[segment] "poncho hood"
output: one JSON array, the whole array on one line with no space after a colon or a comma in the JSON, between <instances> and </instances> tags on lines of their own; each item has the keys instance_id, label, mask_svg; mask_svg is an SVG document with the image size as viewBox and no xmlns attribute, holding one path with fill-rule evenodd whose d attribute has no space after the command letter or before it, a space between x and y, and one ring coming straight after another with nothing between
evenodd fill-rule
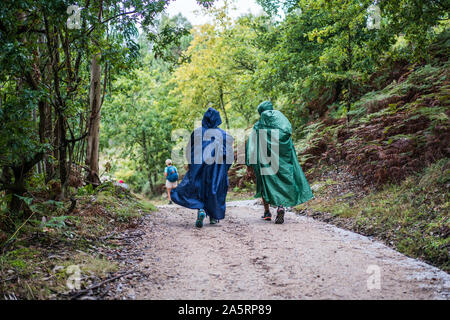
<instances>
[{"instance_id":1,"label":"poncho hood","mask_svg":"<svg viewBox=\"0 0 450 320\"><path fill-rule=\"evenodd\" d=\"M265 111L269 110L273 110L273 106L272 102L268 101L264 101L258 105L257 109L260 115Z\"/></svg>"},{"instance_id":2,"label":"poncho hood","mask_svg":"<svg viewBox=\"0 0 450 320\"><path fill-rule=\"evenodd\" d=\"M203 118L202 121L202 126L206 128L217 128L222 122L220 115L220 113L216 110L214 108L210 107L205 113Z\"/></svg>"}]
</instances>

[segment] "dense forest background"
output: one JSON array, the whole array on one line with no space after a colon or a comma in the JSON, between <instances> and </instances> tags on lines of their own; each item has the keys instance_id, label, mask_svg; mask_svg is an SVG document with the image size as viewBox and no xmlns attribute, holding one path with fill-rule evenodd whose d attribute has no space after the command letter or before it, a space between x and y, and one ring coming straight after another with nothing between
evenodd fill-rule
<instances>
[{"instance_id":1,"label":"dense forest background","mask_svg":"<svg viewBox=\"0 0 450 320\"><path fill-rule=\"evenodd\" d=\"M212 23L194 26L182 15L169 17L163 13L170 1L158 0L91 1L39 0L1 1L0 13L0 241L6 251L21 233L42 228L42 219L52 219L54 228L74 216L83 195L92 195L108 181L124 180L133 192L159 200L164 192L164 162L179 141L172 141L172 133L177 129L192 130L209 105L220 111L224 129L249 129L258 118L255 106L268 99L290 119L294 129L293 138L300 162L310 182L319 181L313 189L317 197L332 198L331 202L317 201L299 209L347 225L343 218L354 218L350 227L363 233L379 235L408 254L422 257L448 270L449 232L449 144L450 87L448 58L450 45L449 2L437 0L257 0L266 13L256 16L249 14L232 20L229 13L238 2L226 1L218 6L212 1L198 0L198 8L212 17ZM253 187L252 177L242 165L234 165L230 172L230 188L234 193L249 194ZM336 194L338 186L352 188ZM70 5L78 5L82 10L69 10Z\"/></svg>"},{"instance_id":2,"label":"dense forest background","mask_svg":"<svg viewBox=\"0 0 450 320\"><path fill-rule=\"evenodd\" d=\"M225 6L204 11L215 19L213 23L193 27L181 16L171 18L163 17L156 34L139 36L141 67L133 68L132 75L118 76L111 92L105 100L101 146L105 152L104 161L110 164L116 178L127 180L136 191L149 195L162 193L164 180L161 174L164 164L176 142L172 140L171 131L178 129L193 129L195 121L200 121L204 111L210 105L221 111L225 129L250 128L257 118L256 106L263 100L271 100L292 122L294 129L294 140L298 142L298 151L307 169L317 169L317 165L310 165L314 160L314 148L326 158L330 158L322 142L304 139L322 120L334 121L343 118L349 124L388 105L402 105L417 97L416 89L402 88L402 94L392 93L393 97L378 96L375 92L400 79L405 73L438 60L445 60L448 25L446 4L442 2L383 1L377 7L374 1L259 1L268 14L259 16L246 15L232 22L229 13L233 4L225 1ZM383 173L375 170L386 166L381 163L362 172L379 182L394 181L411 173L410 168L402 168L401 172ZM283 21L278 20L276 14L281 8L286 13ZM438 42L445 45L434 50L431 45ZM422 162L413 169L421 169L426 163ZM445 155L435 149L438 154L434 160ZM441 106L437 114L442 114L445 106ZM326 128L331 129L333 123L326 123ZM360 171L360 166L354 166L354 172ZM440 147L445 150L445 140Z\"/></svg>"}]
</instances>

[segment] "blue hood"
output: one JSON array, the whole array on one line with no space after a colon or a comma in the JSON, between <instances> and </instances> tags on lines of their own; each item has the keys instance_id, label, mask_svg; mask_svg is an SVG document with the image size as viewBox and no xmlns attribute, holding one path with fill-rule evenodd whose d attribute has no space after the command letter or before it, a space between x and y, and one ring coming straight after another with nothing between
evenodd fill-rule
<instances>
[{"instance_id":1,"label":"blue hood","mask_svg":"<svg viewBox=\"0 0 450 320\"><path fill-rule=\"evenodd\" d=\"M216 110L214 108L210 107L205 113L202 122L202 126L206 128L217 128L222 122L220 115L220 113Z\"/></svg>"}]
</instances>

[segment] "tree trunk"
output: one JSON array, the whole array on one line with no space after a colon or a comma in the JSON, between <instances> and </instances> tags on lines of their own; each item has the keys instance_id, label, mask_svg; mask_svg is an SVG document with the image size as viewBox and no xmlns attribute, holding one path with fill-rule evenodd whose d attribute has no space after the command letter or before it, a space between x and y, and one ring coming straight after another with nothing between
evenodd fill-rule
<instances>
[{"instance_id":1,"label":"tree trunk","mask_svg":"<svg viewBox=\"0 0 450 320\"><path fill-rule=\"evenodd\" d=\"M101 70L99 61L100 59L100 54L98 54L93 57L91 65L90 103L90 116L88 119L88 133L87 140L86 163L90 170L87 178L88 182L96 185L100 184L99 173L99 132L100 122L101 100Z\"/></svg>"},{"instance_id":2,"label":"tree trunk","mask_svg":"<svg viewBox=\"0 0 450 320\"><path fill-rule=\"evenodd\" d=\"M40 142L43 143L54 144L54 138L52 122L52 108L50 104L45 100L43 99L39 101L39 132ZM54 178L55 173L55 169L53 164L49 156L48 152L44 153L43 161L44 171L45 183L47 183ZM44 69L42 76L43 81L49 81L51 73L51 66L47 65ZM42 42L46 41L46 37L43 34L41 40Z\"/></svg>"},{"instance_id":3,"label":"tree trunk","mask_svg":"<svg viewBox=\"0 0 450 320\"><path fill-rule=\"evenodd\" d=\"M8 204L8 209L10 213L16 216L22 211L23 205L23 201L18 197L22 197L26 193L25 182L25 178L27 175L42 158L44 153L42 152L36 154L29 160L17 166L11 167L4 167L2 173L0 180L1 184L1 190L5 190L6 195L11 195L11 200ZM14 177L14 183L12 180Z\"/></svg>"},{"instance_id":4,"label":"tree trunk","mask_svg":"<svg viewBox=\"0 0 450 320\"><path fill-rule=\"evenodd\" d=\"M351 34L350 27L348 27L348 35L347 56L347 70L351 72L352 68L353 53L351 43L352 45L352 39ZM347 81L347 88L348 92L347 101L347 122L349 122L350 118L348 114L351 108L352 94L352 79L349 77Z\"/></svg>"},{"instance_id":5,"label":"tree trunk","mask_svg":"<svg viewBox=\"0 0 450 320\"><path fill-rule=\"evenodd\" d=\"M58 67L60 63L60 55L58 49L59 45L59 41L57 35L53 39L55 43L54 48L54 55L52 63L53 79L54 86L56 95L55 110L55 115L57 122L56 130L58 137L58 152L59 168L61 187L61 192L59 196L59 200L64 200L66 196L67 184L68 180L67 161L67 142L65 120L64 112L65 108L65 103L63 98L60 92L60 79L58 73Z\"/></svg>"},{"instance_id":6,"label":"tree trunk","mask_svg":"<svg viewBox=\"0 0 450 320\"><path fill-rule=\"evenodd\" d=\"M53 139L52 136L52 123L51 108L47 102L43 100L40 100L38 105L39 109L39 135L41 143L51 143ZM45 179L46 184L52 179L54 174L54 170L53 166L50 162L47 152L44 156L43 162Z\"/></svg>"},{"instance_id":7,"label":"tree trunk","mask_svg":"<svg viewBox=\"0 0 450 320\"><path fill-rule=\"evenodd\" d=\"M230 128L227 114L225 108L223 96L224 95L223 92L222 88L220 88L219 98L220 104L220 106L224 114L226 126L227 130L231 129Z\"/></svg>"},{"instance_id":8,"label":"tree trunk","mask_svg":"<svg viewBox=\"0 0 450 320\"><path fill-rule=\"evenodd\" d=\"M59 167L61 186L61 193L58 199L62 200L65 198L66 194L68 180L67 157L67 148L66 129L65 124L64 117L61 110L57 110L58 124L58 134L60 138L59 147Z\"/></svg>"},{"instance_id":9,"label":"tree trunk","mask_svg":"<svg viewBox=\"0 0 450 320\"><path fill-rule=\"evenodd\" d=\"M149 183L150 193L153 194L155 193L153 179L152 181L151 166L150 161L150 157L148 153L147 143L146 134L144 130L142 130L142 146L144 154L144 161L146 166L147 172L147 178Z\"/></svg>"}]
</instances>

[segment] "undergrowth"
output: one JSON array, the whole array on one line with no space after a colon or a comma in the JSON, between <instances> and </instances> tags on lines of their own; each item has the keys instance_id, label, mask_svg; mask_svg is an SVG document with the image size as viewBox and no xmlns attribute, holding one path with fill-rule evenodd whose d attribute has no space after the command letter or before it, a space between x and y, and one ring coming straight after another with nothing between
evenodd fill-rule
<instances>
[{"instance_id":1,"label":"undergrowth","mask_svg":"<svg viewBox=\"0 0 450 320\"><path fill-rule=\"evenodd\" d=\"M315 175L314 169L323 164L329 165L339 163L345 165L350 172L363 178L369 184L380 186L388 182L400 182L408 176L423 169L438 160L450 156L448 145L450 145L450 81L448 77L450 64L446 62L438 65L417 66L399 80L380 90L368 93L355 103L348 115L351 119L348 123L346 118L326 118L306 125L303 129L303 138L296 143L299 160L311 179Z\"/></svg>"},{"instance_id":2,"label":"undergrowth","mask_svg":"<svg viewBox=\"0 0 450 320\"><path fill-rule=\"evenodd\" d=\"M449 253L450 245L450 159L446 158L438 161L422 172L408 176L401 184L389 183L379 190L374 190L361 197L355 197L353 190L338 196L329 191L331 187L340 183L339 181L318 181L313 184L315 199L296 207L297 210L320 219L327 221L366 235L375 237L394 247L399 251L409 256L422 259L450 273Z\"/></svg>"},{"instance_id":3,"label":"undergrowth","mask_svg":"<svg viewBox=\"0 0 450 320\"><path fill-rule=\"evenodd\" d=\"M67 282L75 269L80 271L81 279L81 290L91 284L95 279L99 280L118 270L118 264L109 257L99 254L97 249L101 247L108 248L114 244L104 241L105 237L125 229L136 227L143 215L155 210L155 206L145 199L138 198L122 187L115 186L111 183L104 183L94 190L91 186L79 188L72 198L76 200L76 207L68 214L69 201L63 202L58 210L47 209L34 214L11 241L3 242L0 258L0 299L57 299L64 298L63 294L70 292ZM11 234L7 234L6 238L10 238Z\"/></svg>"}]
</instances>

